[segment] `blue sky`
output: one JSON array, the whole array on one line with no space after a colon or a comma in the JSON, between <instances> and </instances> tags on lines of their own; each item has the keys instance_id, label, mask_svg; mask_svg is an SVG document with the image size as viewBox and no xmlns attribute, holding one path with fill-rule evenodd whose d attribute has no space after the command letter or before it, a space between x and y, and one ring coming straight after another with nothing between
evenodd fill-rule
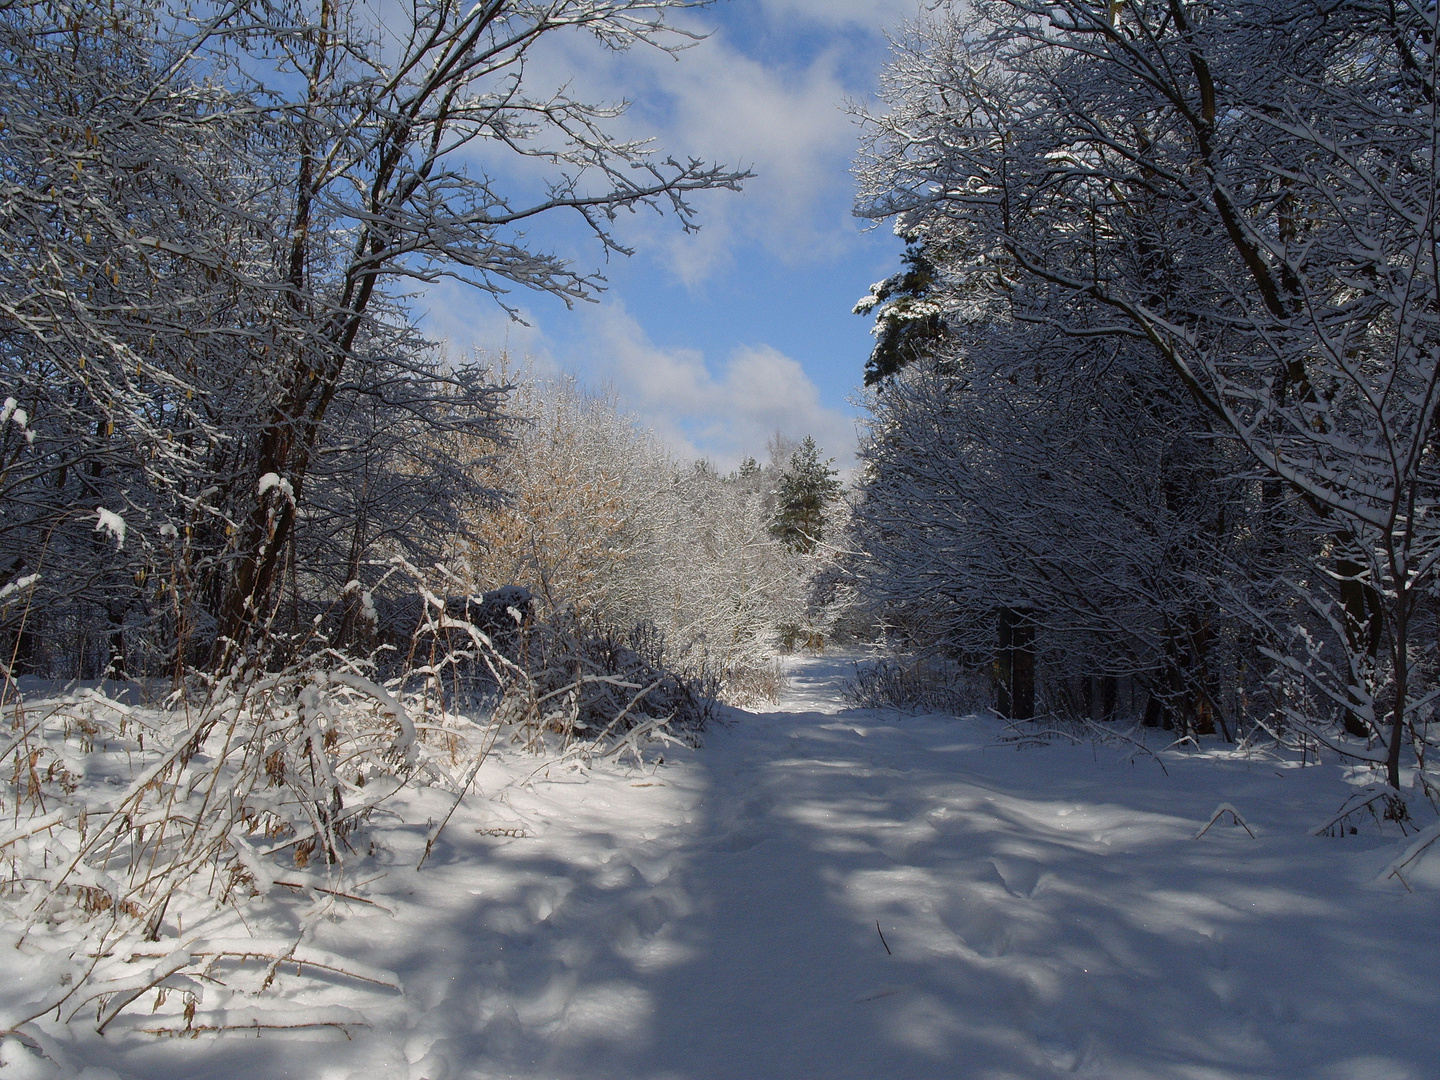
<instances>
[{"instance_id":1,"label":"blue sky","mask_svg":"<svg viewBox=\"0 0 1440 1080\"><path fill-rule=\"evenodd\" d=\"M916 0L721 0L710 7L682 13L674 20L711 36L675 59L651 49L611 55L575 38L557 42L536 67L536 78L568 81L583 99L633 102L616 130L628 136L653 135L661 150L749 168L757 174L740 194L713 192L696 197L703 229L686 237L673 219L642 213L622 223L618 235L636 254L609 261L572 221L549 221L534 239L606 274L610 286L599 302L570 310L547 296L511 294L530 326L511 323L489 301L455 288L436 288L425 300L428 329L460 352L475 348L531 360L542 369L571 372L593 387L613 389L623 405L685 457L704 456L729 469L747 452L763 457L767 436L778 430L794 439L811 433L843 467L853 460L856 410L848 402L858 386L870 343L868 321L850 312L871 283L895 271L901 246L885 225L870 231L850 213L857 131L846 102L871 102L888 49L884 34L916 11Z\"/></svg>"}]
</instances>

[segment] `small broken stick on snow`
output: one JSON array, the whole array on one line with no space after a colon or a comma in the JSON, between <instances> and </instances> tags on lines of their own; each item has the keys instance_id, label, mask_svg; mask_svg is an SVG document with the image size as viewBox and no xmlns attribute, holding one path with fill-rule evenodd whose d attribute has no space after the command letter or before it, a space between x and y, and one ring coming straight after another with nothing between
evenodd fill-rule
<instances>
[{"instance_id":1,"label":"small broken stick on snow","mask_svg":"<svg viewBox=\"0 0 1440 1080\"><path fill-rule=\"evenodd\" d=\"M903 992L904 988L900 987L890 987L886 986L879 989L874 992L862 996L855 999L855 1004L861 1004L877 1000Z\"/></svg>"},{"instance_id":2,"label":"small broken stick on snow","mask_svg":"<svg viewBox=\"0 0 1440 1080\"><path fill-rule=\"evenodd\" d=\"M1192 839L1197 840L1204 836L1215 823L1225 814L1230 814L1234 824L1243 827L1253 840L1255 835L1239 812L1230 803L1221 803L1216 809L1207 823Z\"/></svg>"}]
</instances>

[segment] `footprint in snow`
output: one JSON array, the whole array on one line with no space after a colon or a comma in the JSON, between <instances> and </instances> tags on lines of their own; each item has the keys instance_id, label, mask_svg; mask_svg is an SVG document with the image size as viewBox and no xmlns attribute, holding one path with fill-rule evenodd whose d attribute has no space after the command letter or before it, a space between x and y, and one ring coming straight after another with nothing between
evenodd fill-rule
<instances>
[{"instance_id":1,"label":"footprint in snow","mask_svg":"<svg viewBox=\"0 0 1440 1080\"><path fill-rule=\"evenodd\" d=\"M1008 856L991 858L990 862L1000 882L1012 896L1026 899L1033 898L1040 880L1042 868L1038 862L1029 858Z\"/></svg>"},{"instance_id":2,"label":"footprint in snow","mask_svg":"<svg viewBox=\"0 0 1440 1080\"><path fill-rule=\"evenodd\" d=\"M711 845L711 850L719 853L734 854L748 851L760 845L770 838L762 833L751 830L740 830L719 839Z\"/></svg>"}]
</instances>

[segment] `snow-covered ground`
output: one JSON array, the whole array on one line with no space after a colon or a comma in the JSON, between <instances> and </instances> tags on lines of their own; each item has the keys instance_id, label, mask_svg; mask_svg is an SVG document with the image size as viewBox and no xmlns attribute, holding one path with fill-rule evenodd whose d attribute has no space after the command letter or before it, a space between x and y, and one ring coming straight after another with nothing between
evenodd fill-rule
<instances>
[{"instance_id":1,"label":"snow-covered ground","mask_svg":"<svg viewBox=\"0 0 1440 1080\"><path fill-rule=\"evenodd\" d=\"M1409 869L1410 888L1375 877L1406 845L1394 824L1340 837L1310 836L1350 792L1337 767L1166 753L1163 765L1104 746L1001 747L996 722L842 712L838 703L843 657L798 661L787 696L772 713L734 713L701 747L643 769L548 767L543 759L505 752L487 764L423 870L415 872L426 829L380 823L372 834L390 871L368 894L394 910L339 900L306 945L397 974L403 993L313 971L282 973L265 1006L353 1019L350 1025L304 1032L161 1039L138 1033L145 1011L100 1037L81 1024L48 1027L66 1072L133 1077L612 1080L1012 1080L1073 1075L1111 1080L1433 1080L1440 1075L1440 851ZM7 1042L3 1077L54 1075L57 1070ZM404 818L421 822L444 813L444 796L422 791ZM1256 837L1226 818L1195 839L1221 801L1235 807ZM260 1001L210 997L205 1010L252 1008Z\"/></svg>"}]
</instances>

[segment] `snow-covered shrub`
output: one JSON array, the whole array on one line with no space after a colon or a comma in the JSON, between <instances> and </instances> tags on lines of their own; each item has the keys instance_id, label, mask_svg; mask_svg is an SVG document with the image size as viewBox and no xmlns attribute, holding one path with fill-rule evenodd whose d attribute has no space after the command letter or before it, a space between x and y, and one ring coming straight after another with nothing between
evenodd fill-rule
<instances>
[{"instance_id":1,"label":"snow-covered shrub","mask_svg":"<svg viewBox=\"0 0 1440 1080\"><path fill-rule=\"evenodd\" d=\"M843 699L849 707L860 709L891 709L903 712L946 714L962 716L990 707L991 697L987 676L973 667L935 656L904 657L888 656L859 663L842 688Z\"/></svg>"},{"instance_id":2,"label":"snow-covered shrub","mask_svg":"<svg viewBox=\"0 0 1440 1080\"><path fill-rule=\"evenodd\" d=\"M779 464L763 468L752 461L735 473L723 474L705 462L682 463L608 397L593 395L574 383L521 375L511 407L521 422L510 441L479 466L481 485L508 493L502 505L477 507L456 545L457 576L475 593L518 582L534 595L536 619L604 635L643 625L653 626L664 644L664 665L714 673L730 701L754 700L775 685L774 655L785 624L805 624L808 576L817 557L792 549L772 531L773 485L778 482Z\"/></svg>"},{"instance_id":3,"label":"snow-covered shrub","mask_svg":"<svg viewBox=\"0 0 1440 1080\"><path fill-rule=\"evenodd\" d=\"M188 1021L203 994L207 970L224 949L207 943L207 927L280 887L319 895L346 891L353 833L376 807L422 775L446 775L460 745L479 747L483 729L448 718L445 730L460 742L420 738L408 707L354 662L317 654L276 672L240 669L206 685L194 685L149 708L85 689L52 695L9 696L13 733L3 750L16 781L3 793L4 814L14 827L0 839L7 877L0 902L17 947L38 947L59 967L54 985L33 1002L33 1015L7 1018L8 1028L53 1010L64 1020L88 1015L100 1031L142 994L173 995ZM164 953L160 965L136 964L133 956L156 952ZM279 963L270 946L254 945L254 956Z\"/></svg>"},{"instance_id":4,"label":"snow-covered shrub","mask_svg":"<svg viewBox=\"0 0 1440 1080\"><path fill-rule=\"evenodd\" d=\"M540 745L550 733L559 736L563 746L579 740L589 743L623 737L633 747L632 731L697 734L714 715L720 680L702 667L693 671L671 671L665 665L665 641L653 624L640 623L627 632L591 629L570 615L563 614L525 626L513 658L524 677L509 680L497 715L531 745Z\"/></svg>"},{"instance_id":5,"label":"snow-covered shrub","mask_svg":"<svg viewBox=\"0 0 1440 1080\"><path fill-rule=\"evenodd\" d=\"M564 756L641 758L647 743L679 741L702 727L713 711L717 682L702 671L680 675L662 667L663 643L651 627L623 635L591 631L572 618L534 619L522 588L448 602L429 589L416 569L398 559L387 582L410 581L420 596L406 647L383 641L369 658L347 657L316 632L299 641L278 641L272 655L295 658L277 669L255 659L218 677L196 675L162 699L142 705L143 684L25 693L12 678L3 683L8 731L0 755L11 781L0 793L0 809L9 827L0 837L0 914L15 946L45 960L24 1013L2 1018L7 1030L47 1013L105 1028L141 997L157 1012L146 1030L186 1033L222 1023L202 1008L206 992L238 987L263 992L281 963L295 963L384 984L384 976L305 947L305 928L337 897L364 903L362 877L374 869L361 835L373 813L408 787L428 784L450 793L457 806L496 739ZM292 893L310 903L291 939L253 938L244 914ZM429 825L426 855L448 818ZM251 1019L246 1024L288 1026L283 1018Z\"/></svg>"}]
</instances>

